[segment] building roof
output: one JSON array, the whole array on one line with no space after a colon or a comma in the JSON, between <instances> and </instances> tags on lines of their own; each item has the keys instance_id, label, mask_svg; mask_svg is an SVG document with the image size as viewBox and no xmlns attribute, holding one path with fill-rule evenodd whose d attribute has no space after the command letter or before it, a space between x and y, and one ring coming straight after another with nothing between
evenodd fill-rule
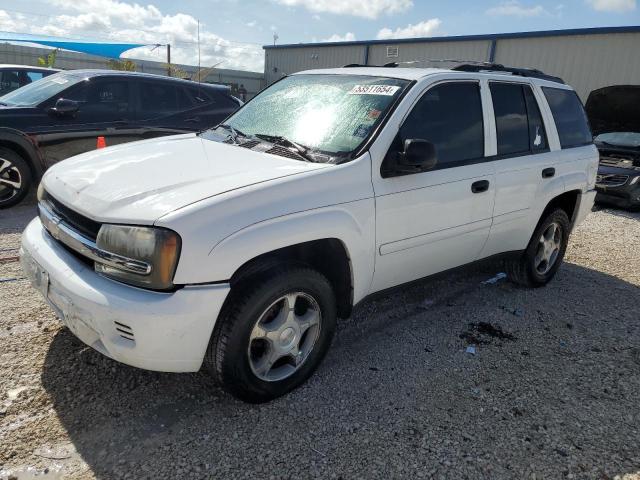
<instances>
[{"instance_id":1,"label":"building roof","mask_svg":"<svg viewBox=\"0 0 640 480\"><path fill-rule=\"evenodd\" d=\"M445 42L466 41L474 41L483 40L488 41L502 39L533 38L558 36L589 35L623 33L640 33L640 25L634 26L606 27L585 28L557 30L535 31L493 34L471 35L409 38L397 39L332 42L307 43L272 45L263 45L264 50L274 49L297 48L365 45L388 44Z\"/></svg>"}]
</instances>

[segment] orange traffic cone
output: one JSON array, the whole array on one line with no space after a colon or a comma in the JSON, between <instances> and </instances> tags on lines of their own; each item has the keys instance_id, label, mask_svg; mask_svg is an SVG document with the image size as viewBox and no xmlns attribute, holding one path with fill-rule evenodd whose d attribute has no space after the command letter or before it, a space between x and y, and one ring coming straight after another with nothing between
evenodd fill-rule
<instances>
[{"instance_id":1,"label":"orange traffic cone","mask_svg":"<svg viewBox=\"0 0 640 480\"><path fill-rule=\"evenodd\" d=\"M99 149L107 147L104 136L100 136L98 137L97 138L97 142L96 149Z\"/></svg>"}]
</instances>

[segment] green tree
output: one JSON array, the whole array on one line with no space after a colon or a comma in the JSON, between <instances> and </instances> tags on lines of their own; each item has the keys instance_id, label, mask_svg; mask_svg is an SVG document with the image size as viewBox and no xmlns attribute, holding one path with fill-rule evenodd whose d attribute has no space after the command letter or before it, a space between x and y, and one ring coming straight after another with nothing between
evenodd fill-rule
<instances>
[{"instance_id":1,"label":"green tree","mask_svg":"<svg viewBox=\"0 0 640 480\"><path fill-rule=\"evenodd\" d=\"M38 65L43 67L52 68L55 66L56 59L57 55L59 49L54 49L52 52L45 57L42 57L38 58Z\"/></svg>"},{"instance_id":2,"label":"green tree","mask_svg":"<svg viewBox=\"0 0 640 480\"><path fill-rule=\"evenodd\" d=\"M136 71L137 67L136 63L131 60L126 59L124 60L111 59L107 61L107 68L114 70L123 71Z\"/></svg>"}]
</instances>

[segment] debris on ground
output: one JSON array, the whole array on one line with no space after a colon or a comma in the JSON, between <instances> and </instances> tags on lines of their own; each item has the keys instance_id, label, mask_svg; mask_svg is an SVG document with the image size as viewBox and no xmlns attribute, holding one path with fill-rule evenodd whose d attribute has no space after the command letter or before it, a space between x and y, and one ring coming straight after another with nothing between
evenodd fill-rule
<instances>
[{"instance_id":1,"label":"debris on ground","mask_svg":"<svg viewBox=\"0 0 640 480\"><path fill-rule=\"evenodd\" d=\"M506 278L507 274L503 272L501 272L489 279L482 282L482 284L492 285L495 284L499 281Z\"/></svg>"},{"instance_id":2,"label":"debris on ground","mask_svg":"<svg viewBox=\"0 0 640 480\"><path fill-rule=\"evenodd\" d=\"M490 338L495 338L503 340L508 340L513 341L517 338L512 334L503 330L501 326L496 326L488 322L480 322L476 323L470 323L467 330L458 335L461 339L466 340L469 345L482 344L490 343Z\"/></svg>"}]
</instances>

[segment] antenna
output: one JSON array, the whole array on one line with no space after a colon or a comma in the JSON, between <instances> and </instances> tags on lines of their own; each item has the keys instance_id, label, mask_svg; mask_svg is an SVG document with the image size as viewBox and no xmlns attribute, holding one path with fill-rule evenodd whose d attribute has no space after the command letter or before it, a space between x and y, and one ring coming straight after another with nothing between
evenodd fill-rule
<instances>
[{"instance_id":1,"label":"antenna","mask_svg":"<svg viewBox=\"0 0 640 480\"><path fill-rule=\"evenodd\" d=\"M279 38L278 34L275 31L273 34L273 45L275 46L277 41Z\"/></svg>"},{"instance_id":2,"label":"antenna","mask_svg":"<svg viewBox=\"0 0 640 480\"><path fill-rule=\"evenodd\" d=\"M200 85L201 81L201 63L200 42L200 23L198 18L197 25L197 32L198 52L198 82Z\"/></svg>"}]
</instances>

